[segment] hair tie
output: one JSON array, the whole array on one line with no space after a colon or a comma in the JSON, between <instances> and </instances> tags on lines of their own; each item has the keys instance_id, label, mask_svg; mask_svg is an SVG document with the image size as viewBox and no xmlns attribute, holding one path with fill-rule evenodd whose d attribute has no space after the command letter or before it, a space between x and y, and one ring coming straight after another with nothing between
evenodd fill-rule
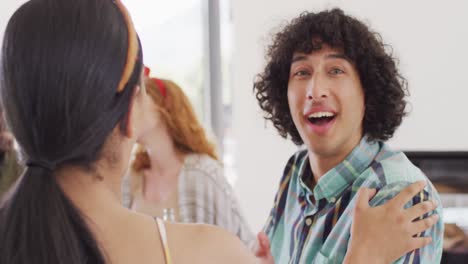
<instances>
[{"instance_id":1,"label":"hair tie","mask_svg":"<svg viewBox=\"0 0 468 264\"><path fill-rule=\"evenodd\" d=\"M150 78L149 76L151 72L151 70L149 67L145 66L144 69L144 76L150 79L155 83L157 88L159 89L161 94L163 98L165 98L167 94L167 91L165 83L160 79L156 78Z\"/></svg>"},{"instance_id":2,"label":"hair tie","mask_svg":"<svg viewBox=\"0 0 468 264\"><path fill-rule=\"evenodd\" d=\"M156 78L151 78L151 80L155 82L156 86L158 87L163 98L166 98L167 92L166 86L164 82L160 79Z\"/></svg>"},{"instance_id":3,"label":"hair tie","mask_svg":"<svg viewBox=\"0 0 468 264\"><path fill-rule=\"evenodd\" d=\"M151 71L149 67L145 66L144 67L144 76L149 78L150 73Z\"/></svg>"},{"instance_id":4,"label":"hair tie","mask_svg":"<svg viewBox=\"0 0 468 264\"><path fill-rule=\"evenodd\" d=\"M27 167L34 167L43 169L47 171L52 172L56 169L56 166L51 164L47 162L41 161L27 161L26 164Z\"/></svg>"}]
</instances>

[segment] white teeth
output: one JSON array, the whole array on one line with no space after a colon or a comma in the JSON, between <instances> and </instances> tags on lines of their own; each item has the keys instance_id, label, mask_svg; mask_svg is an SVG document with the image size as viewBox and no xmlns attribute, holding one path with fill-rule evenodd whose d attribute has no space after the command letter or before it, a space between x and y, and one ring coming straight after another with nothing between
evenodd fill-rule
<instances>
[{"instance_id":1,"label":"white teeth","mask_svg":"<svg viewBox=\"0 0 468 264\"><path fill-rule=\"evenodd\" d=\"M316 112L311 114L307 117L310 118L316 118L329 117L333 117L335 114L331 112Z\"/></svg>"}]
</instances>

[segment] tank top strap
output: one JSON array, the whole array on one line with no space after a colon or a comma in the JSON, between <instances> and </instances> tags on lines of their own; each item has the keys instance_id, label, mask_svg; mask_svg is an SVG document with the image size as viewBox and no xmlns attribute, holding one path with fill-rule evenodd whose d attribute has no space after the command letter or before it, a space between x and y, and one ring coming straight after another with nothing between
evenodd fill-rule
<instances>
[{"instance_id":1,"label":"tank top strap","mask_svg":"<svg viewBox=\"0 0 468 264\"><path fill-rule=\"evenodd\" d=\"M168 242L166 229L164 223L164 221L159 218L155 218L159 231L160 237L162 244L164 252L166 263L167 264L172 264L172 259L171 259L169 247Z\"/></svg>"}]
</instances>

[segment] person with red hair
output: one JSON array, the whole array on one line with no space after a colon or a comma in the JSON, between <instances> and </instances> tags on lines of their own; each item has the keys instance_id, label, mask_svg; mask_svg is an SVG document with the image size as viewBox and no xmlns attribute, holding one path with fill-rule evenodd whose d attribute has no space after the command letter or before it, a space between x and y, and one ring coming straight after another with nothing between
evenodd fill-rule
<instances>
[{"instance_id":1,"label":"person with red hair","mask_svg":"<svg viewBox=\"0 0 468 264\"><path fill-rule=\"evenodd\" d=\"M185 223L201 223L217 225L236 235L246 243L251 241L254 237L240 210L239 205L232 189L224 175L223 166L217 155L214 144L210 141L197 117L189 100L180 87L172 81L149 77L149 68L145 69L145 83L150 97L154 103L154 109L160 125L151 131L151 143L145 146L138 145L128 176L124 179L123 190L123 201L126 206L140 212L174 221Z\"/></svg>"}]
</instances>

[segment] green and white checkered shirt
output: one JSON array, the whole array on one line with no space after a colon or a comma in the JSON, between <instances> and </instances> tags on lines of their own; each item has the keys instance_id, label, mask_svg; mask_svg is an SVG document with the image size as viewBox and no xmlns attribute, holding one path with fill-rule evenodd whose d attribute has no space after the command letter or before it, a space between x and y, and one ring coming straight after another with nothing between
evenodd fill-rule
<instances>
[{"instance_id":1,"label":"green and white checkered shirt","mask_svg":"<svg viewBox=\"0 0 468 264\"><path fill-rule=\"evenodd\" d=\"M307 151L300 151L291 157L286 166L274 204L273 208L265 226L265 230L271 242L271 250L276 262L280 264L289 263L342 263L347 251L348 244L350 240L353 209L355 205L355 195L360 187L376 188L378 192L370 202L371 206L381 205L396 195L409 184L419 180L427 180L428 184L424 191L417 195L405 207L409 207L422 201L429 199L441 204L438 194L425 175L407 159L403 153L390 150L383 142L369 143L365 137L345 160L321 177L312 191L306 184L313 176L310 166ZM440 263L442 251L443 233L442 213L440 207L435 212L441 216L439 222L421 235L432 236L433 242L424 248L415 250L400 258L396 263Z\"/></svg>"}]
</instances>

